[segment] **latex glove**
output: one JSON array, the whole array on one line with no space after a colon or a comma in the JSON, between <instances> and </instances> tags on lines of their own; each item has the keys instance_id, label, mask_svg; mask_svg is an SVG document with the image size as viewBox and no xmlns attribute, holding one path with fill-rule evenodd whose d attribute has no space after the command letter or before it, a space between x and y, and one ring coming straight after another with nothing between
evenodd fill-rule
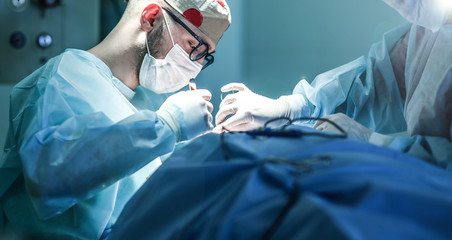
<instances>
[{"instance_id":1,"label":"latex glove","mask_svg":"<svg viewBox=\"0 0 452 240\"><path fill-rule=\"evenodd\" d=\"M171 96L165 101L157 112L158 116L168 124L175 134L179 141L188 140L207 132L213 128L213 123L212 125L213 118L212 116L213 106L210 101L212 96L208 90L201 89L203 90L182 91Z\"/></svg>"},{"instance_id":2,"label":"latex glove","mask_svg":"<svg viewBox=\"0 0 452 240\"><path fill-rule=\"evenodd\" d=\"M239 91L236 93L227 95L220 104L220 108L215 119L217 127L212 131L216 133L220 133L223 131L223 127L231 131L246 131L258 129L258 128L263 126L268 121L280 117L285 117L290 115L290 107L283 97L276 100L265 97L257 94L248 89L243 83L232 83L222 87L220 91L224 92ZM225 119L229 116L231 116L229 119Z\"/></svg>"},{"instance_id":3,"label":"latex glove","mask_svg":"<svg viewBox=\"0 0 452 240\"><path fill-rule=\"evenodd\" d=\"M329 115L322 118L330 119L329 120L335 123L345 131L349 135L347 136L367 141L369 141L371 135L374 132L344 114L339 113L337 114ZM318 120L315 124L314 128L321 131L326 131L335 133L342 134L336 127L329 123L325 121Z\"/></svg>"}]
</instances>

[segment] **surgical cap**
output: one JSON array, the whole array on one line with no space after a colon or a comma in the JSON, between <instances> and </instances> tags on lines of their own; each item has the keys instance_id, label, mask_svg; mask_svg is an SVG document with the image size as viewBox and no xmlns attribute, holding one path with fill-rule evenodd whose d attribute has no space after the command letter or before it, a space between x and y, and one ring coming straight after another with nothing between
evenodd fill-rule
<instances>
[{"instance_id":1,"label":"surgical cap","mask_svg":"<svg viewBox=\"0 0 452 240\"><path fill-rule=\"evenodd\" d=\"M230 9L225 0L166 0L164 1L172 7L212 40L216 44L217 44L225 31L227 30L231 23L231 18Z\"/></svg>"}]
</instances>

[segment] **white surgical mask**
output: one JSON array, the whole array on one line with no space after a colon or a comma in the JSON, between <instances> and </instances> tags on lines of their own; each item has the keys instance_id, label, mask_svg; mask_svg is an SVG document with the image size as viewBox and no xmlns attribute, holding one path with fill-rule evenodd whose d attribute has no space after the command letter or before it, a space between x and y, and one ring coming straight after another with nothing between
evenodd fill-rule
<instances>
[{"instance_id":1,"label":"white surgical mask","mask_svg":"<svg viewBox=\"0 0 452 240\"><path fill-rule=\"evenodd\" d=\"M164 59L157 59L150 55L148 45L148 40L146 35L146 43L147 53L144 58L139 75L139 81L142 86L149 89L154 92L159 94L166 93L171 93L181 89L188 84L190 79L194 78L198 75L202 68L201 64L195 61L191 61L188 54L178 44L174 44L173 38L164 14L164 20L168 29L173 45L173 47Z\"/></svg>"}]
</instances>

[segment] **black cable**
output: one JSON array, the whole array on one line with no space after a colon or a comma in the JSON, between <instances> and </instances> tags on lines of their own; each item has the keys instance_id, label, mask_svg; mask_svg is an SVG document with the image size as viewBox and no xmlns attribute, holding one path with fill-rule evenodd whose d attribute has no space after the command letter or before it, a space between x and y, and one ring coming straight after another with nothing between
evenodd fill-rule
<instances>
[{"instance_id":1,"label":"black cable","mask_svg":"<svg viewBox=\"0 0 452 240\"><path fill-rule=\"evenodd\" d=\"M280 117L276 118L269 120L264 124L264 128L268 127L266 126L273 122L282 120L286 120L289 122L285 124L284 123L283 127L289 125L293 123L293 120L288 117Z\"/></svg>"},{"instance_id":2,"label":"black cable","mask_svg":"<svg viewBox=\"0 0 452 240\"><path fill-rule=\"evenodd\" d=\"M312 172L313 170L310 166L305 163L286 159L276 159L272 158L274 159L266 159L261 162L264 163L269 163L280 164L289 165L297 169L298 171L303 172Z\"/></svg>"},{"instance_id":3,"label":"black cable","mask_svg":"<svg viewBox=\"0 0 452 240\"><path fill-rule=\"evenodd\" d=\"M300 121L314 121L312 120L321 121L327 122L331 124L337 129L344 135L346 136L347 134L341 127L334 122L328 119L324 118L323 118L303 117L294 119L293 120L287 117L281 117L279 118L271 119L264 124L264 128L266 128L268 124L272 123L273 122L282 120L286 120L289 122L282 126L282 128L284 131L286 127L291 125L295 122Z\"/></svg>"},{"instance_id":4,"label":"black cable","mask_svg":"<svg viewBox=\"0 0 452 240\"><path fill-rule=\"evenodd\" d=\"M274 234L282 223L285 217L291 209L295 204L298 198L299 184L298 184L295 179L293 183L293 188L290 193L289 200L281 211L278 216L270 227L267 229L262 238L262 240L269 240Z\"/></svg>"},{"instance_id":5,"label":"black cable","mask_svg":"<svg viewBox=\"0 0 452 240\"><path fill-rule=\"evenodd\" d=\"M223 132L222 134L221 132L220 139L220 144L221 148L223 151L224 157L226 161L229 161L230 159L229 153L224 139L225 132Z\"/></svg>"},{"instance_id":6,"label":"black cable","mask_svg":"<svg viewBox=\"0 0 452 240\"><path fill-rule=\"evenodd\" d=\"M347 134L343 128L339 126L339 125L332 121L328 119L324 118L317 118L307 117L303 117L301 118L297 118L293 120L292 121L292 122L301 121L306 121L311 120L322 121L326 122L325 121L331 124L342 133L345 135L347 135Z\"/></svg>"}]
</instances>

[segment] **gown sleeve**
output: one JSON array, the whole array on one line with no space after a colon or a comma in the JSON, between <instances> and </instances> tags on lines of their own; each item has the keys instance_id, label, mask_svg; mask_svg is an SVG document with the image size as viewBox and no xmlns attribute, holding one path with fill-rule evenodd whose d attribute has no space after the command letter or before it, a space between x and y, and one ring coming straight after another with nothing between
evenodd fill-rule
<instances>
[{"instance_id":1,"label":"gown sleeve","mask_svg":"<svg viewBox=\"0 0 452 240\"><path fill-rule=\"evenodd\" d=\"M345 114L375 132L371 137L370 142L398 150L428 161L443 168L451 169L452 157L451 145L452 127L449 111L450 107L450 78L452 70L444 62L450 65L452 56L446 52L450 51L451 45L441 38L442 31L434 33L411 24L405 24L384 35L383 41L373 45L367 58L361 57L347 64L317 76L311 84L303 80L298 83L293 92L304 96L307 101L298 112L308 112L303 109L312 109L310 116L315 118L340 112ZM417 109L424 109L437 117L429 120L427 114L415 115ZM429 71L434 68L435 76L443 76L435 79L428 78L433 74L425 74L420 70ZM434 90L433 86L443 86ZM443 50L434 51L439 48ZM427 105L431 103L436 106Z\"/></svg>"},{"instance_id":2,"label":"gown sleeve","mask_svg":"<svg viewBox=\"0 0 452 240\"><path fill-rule=\"evenodd\" d=\"M14 117L12 121L24 179L34 208L41 219L48 219L66 210L79 202L89 199L118 181L134 173L158 157L171 152L176 142L176 137L164 121L160 120L155 112L148 110L137 111L117 89L111 84L101 71L72 59L63 59L55 73L51 74L42 73L37 82L30 81L31 85L25 82L16 86L12 94L12 103L22 107L12 106ZM83 69L74 68L73 66L84 66ZM50 68L43 71L52 71Z\"/></svg>"}]
</instances>

